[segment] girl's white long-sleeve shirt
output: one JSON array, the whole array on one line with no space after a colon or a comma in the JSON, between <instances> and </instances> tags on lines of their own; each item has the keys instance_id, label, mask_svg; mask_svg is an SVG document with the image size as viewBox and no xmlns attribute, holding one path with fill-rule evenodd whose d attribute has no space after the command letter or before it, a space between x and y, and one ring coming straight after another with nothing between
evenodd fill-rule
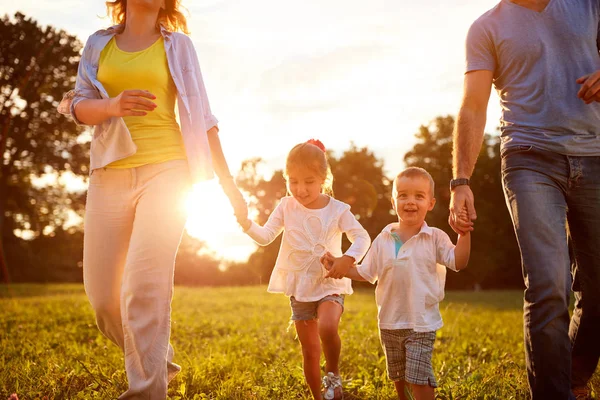
<instances>
[{"instance_id":1,"label":"girl's white long-sleeve shirt","mask_svg":"<svg viewBox=\"0 0 600 400\"><path fill-rule=\"evenodd\" d=\"M296 300L303 302L317 301L326 296L334 294L353 294L351 280L347 278L338 279L324 278L327 271L320 263L320 257L328 251L335 256L347 255L355 259L357 263L363 258L370 246L370 237L351 212L349 205L332 198L323 209L307 209L291 196L283 197L263 227L253 222L251 226L246 232L256 243L263 246L269 244L283 231L282 241L274 269L269 282L268 291L272 293L283 293L287 296L294 296ZM352 243L346 252L342 253L341 245L344 232Z\"/></svg>"}]
</instances>

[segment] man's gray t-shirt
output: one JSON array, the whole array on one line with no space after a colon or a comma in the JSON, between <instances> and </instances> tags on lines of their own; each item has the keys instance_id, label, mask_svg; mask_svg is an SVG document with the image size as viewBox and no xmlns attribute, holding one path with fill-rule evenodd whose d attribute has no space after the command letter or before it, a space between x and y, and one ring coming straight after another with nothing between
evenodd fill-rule
<instances>
[{"instance_id":1,"label":"man's gray t-shirt","mask_svg":"<svg viewBox=\"0 0 600 400\"><path fill-rule=\"evenodd\" d=\"M600 70L599 40L600 6L598 0L551 0L543 12L537 12L506 0L502 0L499 4L476 20L470 28L466 42L466 72L481 70L493 70L493 83L499 95L502 108L501 133L503 149L518 145L531 145L547 150L567 155L600 156L600 103L596 102L587 105L576 95L582 86L575 81L580 77Z\"/></svg>"}]
</instances>

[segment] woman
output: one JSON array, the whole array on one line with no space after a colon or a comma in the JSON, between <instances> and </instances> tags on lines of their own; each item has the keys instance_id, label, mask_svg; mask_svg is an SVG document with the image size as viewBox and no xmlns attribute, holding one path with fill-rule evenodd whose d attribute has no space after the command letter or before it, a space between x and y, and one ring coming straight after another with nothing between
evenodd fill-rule
<instances>
[{"instance_id":1,"label":"woman","mask_svg":"<svg viewBox=\"0 0 600 400\"><path fill-rule=\"evenodd\" d=\"M187 32L185 18L179 10L179 0L117 0L107 3L108 13L118 25L95 33L88 39L81 58L75 89L67 94L59 107L60 112L71 115L76 123L95 126L91 144L90 181L84 226L84 283L86 292L94 309L99 329L124 351L129 388L120 399L166 399L168 383L181 368L172 362L174 352L169 342L174 263L186 217L182 202L192 183L212 178L214 169L235 210L245 210L243 198L233 181L221 149L216 118L211 113L196 54L190 38L179 31ZM175 100L179 111L179 125L175 118Z\"/></svg>"}]
</instances>

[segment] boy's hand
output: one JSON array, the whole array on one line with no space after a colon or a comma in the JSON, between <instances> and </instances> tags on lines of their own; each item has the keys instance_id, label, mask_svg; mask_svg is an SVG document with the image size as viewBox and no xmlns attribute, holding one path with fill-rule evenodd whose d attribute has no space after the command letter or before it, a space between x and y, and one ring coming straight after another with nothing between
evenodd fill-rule
<instances>
[{"instance_id":1,"label":"boy's hand","mask_svg":"<svg viewBox=\"0 0 600 400\"><path fill-rule=\"evenodd\" d=\"M466 206L456 215L459 220L465 223L465 224L470 222L468 214L468 210L467 210Z\"/></svg>"},{"instance_id":2,"label":"boy's hand","mask_svg":"<svg viewBox=\"0 0 600 400\"><path fill-rule=\"evenodd\" d=\"M324 268L330 271L336 258L329 252L326 252L322 257L321 255L320 261Z\"/></svg>"},{"instance_id":3,"label":"boy's hand","mask_svg":"<svg viewBox=\"0 0 600 400\"><path fill-rule=\"evenodd\" d=\"M345 277L349 270L355 262L355 259L346 255L341 256L343 257L334 258L333 264L332 264L331 268L325 277L328 278L340 279Z\"/></svg>"}]
</instances>

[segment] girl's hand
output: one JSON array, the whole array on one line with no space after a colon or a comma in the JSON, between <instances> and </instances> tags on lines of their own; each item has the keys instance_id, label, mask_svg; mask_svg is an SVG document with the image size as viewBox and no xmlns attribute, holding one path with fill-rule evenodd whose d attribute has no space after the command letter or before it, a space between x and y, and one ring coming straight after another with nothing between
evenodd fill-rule
<instances>
[{"instance_id":1,"label":"girl's hand","mask_svg":"<svg viewBox=\"0 0 600 400\"><path fill-rule=\"evenodd\" d=\"M108 100L107 113L112 117L135 116L143 116L147 115L147 111L152 111L158 106L150 100L156 99L156 96L145 90L125 90L115 97Z\"/></svg>"},{"instance_id":2,"label":"girl's hand","mask_svg":"<svg viewBox=\"0 0 600 400\"><path fill-rule=\"evenodd\" d=\"M349 270L355 262L354 258L344 255L341 257L335 258L331 267L325 277L330 278L340 279L345 277Z\"/></svg>"}]
</instances>

